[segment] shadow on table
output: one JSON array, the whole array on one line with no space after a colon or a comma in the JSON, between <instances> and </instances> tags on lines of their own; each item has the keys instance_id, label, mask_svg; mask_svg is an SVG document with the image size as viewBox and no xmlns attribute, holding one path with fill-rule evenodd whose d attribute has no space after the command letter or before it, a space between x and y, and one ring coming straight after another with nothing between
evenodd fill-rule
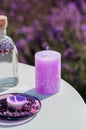
<instances>
[{"instance_id":1,"label":"shadow on table","mask_svg":"<svg viewBox=\"0 0 86 130\"><path fill-rule=\"evenodd\" d=\"M53 95L44 95L37 93L35 88L32 89L25 92L25 93L36 97L40 100L43 100Z\"/></svg>"}]
</instances>

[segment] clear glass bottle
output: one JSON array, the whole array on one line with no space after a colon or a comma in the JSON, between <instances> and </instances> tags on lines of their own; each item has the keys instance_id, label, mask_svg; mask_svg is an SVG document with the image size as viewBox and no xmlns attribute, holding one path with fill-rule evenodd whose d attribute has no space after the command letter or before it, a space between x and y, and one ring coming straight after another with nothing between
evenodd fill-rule
<instances>
[{"instance_id":1,"label":"clear glass bottle","mask_svg":"<svg viewBox=\"0 0 86 130\"><path fill-rule=\"evenodd\" d=\"M10 37L6 35L7 19L7 17L2 15L0 15L0 87L7 87L5 88L10 87L12 87L16 85L17 85L18 81L18 52L16 47L13 41Z\"/></svg>"}]
</instances>

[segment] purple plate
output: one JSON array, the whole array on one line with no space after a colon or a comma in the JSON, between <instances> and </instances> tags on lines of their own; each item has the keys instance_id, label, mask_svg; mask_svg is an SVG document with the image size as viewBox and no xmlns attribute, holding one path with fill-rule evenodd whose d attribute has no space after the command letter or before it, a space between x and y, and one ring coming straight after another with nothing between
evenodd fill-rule
<instances>
[{"instance_id":1,"label":"purple plate","mask_svg":"<svg viewBox=\"0 0 86 130\"><path fill-rule=\"evenodd\" d=\"M10 94L6 94L0 95L0 121L1 119L3 123L3 119L5 122L9 122L9 121L14 123L15 125L15 121L19 121L17 122L21 121L24 122L24 120L30 120L39 112L41 107L41 103L38 98L34 97L36 96L27 95L29 94L17 93L8 93ZM16 110L12 107L9 107L7 103L7 98L10 96L20 96L26 99L27 101L27 103L26 103L22 106L20 110Z\"/></svg>"}]
</instances>

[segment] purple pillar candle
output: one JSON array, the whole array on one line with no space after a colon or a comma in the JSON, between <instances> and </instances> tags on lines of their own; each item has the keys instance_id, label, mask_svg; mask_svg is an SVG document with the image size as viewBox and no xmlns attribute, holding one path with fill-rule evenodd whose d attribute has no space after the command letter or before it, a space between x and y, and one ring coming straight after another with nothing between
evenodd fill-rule
<instances>
[{"instance_id":1,"label":"purple pillar candle","mask_svg":"<svg viewBox=\"0 0 86 130\"><path fill-rule=\"evenodd\" d=\"M59 92L60 88L61 76L61 54L55 51L47 50L43 51L41 51L36 53L35 56L35 65L36 81L36 91L39 93L49 95L54 94L58 92Z\"/></svg>"}]
</instances>

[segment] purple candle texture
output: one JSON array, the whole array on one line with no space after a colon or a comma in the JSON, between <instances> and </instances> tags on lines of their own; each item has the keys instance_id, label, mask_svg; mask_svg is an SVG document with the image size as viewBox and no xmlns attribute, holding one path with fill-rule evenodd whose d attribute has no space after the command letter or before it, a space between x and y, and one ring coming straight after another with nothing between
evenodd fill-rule
<instances>
[{"instance_id":1,"label":"purple candle texture","mask_svg":"<svg viewBox=\"0 0 86 130\"><path fill-rule=\"evenodd\" d=\"M53 94L58 93L60 89L61 75L61 54L55 51L50 50L46 50L44 51L40 51L35 54L35 65L36 81L36 91L39 93L47 95L47 94L49 95Z\"/></svg>"},{"instance_id":2,"label":"purple candle texture","mask_svg":"<svg viewBox=\"0 0 86 130\"><path fill-rule=\"evenodd\" d=\"M21 96L14 96L12 95L8 97L7 100L8 107L12 107L17 110L20 110L25 103L27 102L26 98L25 98Z\"/></svg>"}]
</instances>

